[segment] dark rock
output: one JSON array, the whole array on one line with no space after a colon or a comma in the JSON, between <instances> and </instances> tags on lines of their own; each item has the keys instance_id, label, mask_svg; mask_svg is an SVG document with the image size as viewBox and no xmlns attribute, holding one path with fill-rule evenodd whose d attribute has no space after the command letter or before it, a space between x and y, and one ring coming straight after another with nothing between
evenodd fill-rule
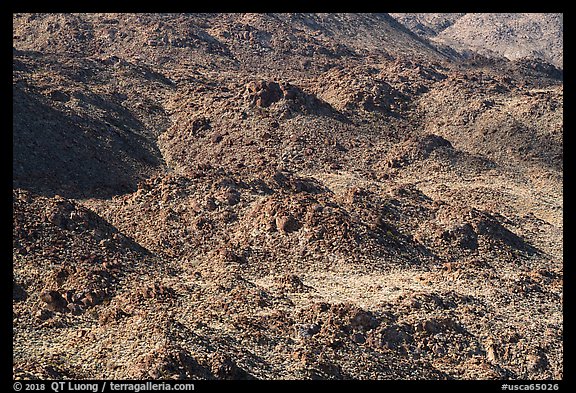
<instances>
[{"instance_id":1,"label":"dark rock","mask_svg":"<svg viewBox=\"0 0 576 393\"><path fill-rule=\"evenodd\" d=\"M356 343L358 344L362 344L366 342L366 338L364 334L360 333L355 333L351 335L351 340Z\"/></svg>"},{"instance_id":2,"label":"dark rock","mask_svg":"<svg viewBox=\"0 0 576 393\"><path fill-rule=\"evenodd\" d=\"M533 353L529 354L526 358L529 370L533 372L540 372L544 371L549 368L549 363L546 355L543 350L539 349Z\"/></svg>"},{"instance_id":3,"label":"dark rock","mask_svg":"<svg viewBox=\"0 0 576 393\"><path fill-rule=\"evenodd\" d=\"M219 254L222 261L226 263L245 263L245 258L242 258L244 257L238 255L232 251L228 249L222 249Z\"/></svg>"},{"instance_id":4,"label":"dark rock","mask_svg":"<svg viewBox=\"0 0 576 393\"><path fill-rule=\"evenodd\" d=\"M326 312L330 310L330 304L325 302L321 302L319 303L314 303L312 306L312 310L313 310L318 313L322 313Z\"/></svg>"},{"instance_id":5,"label":"dark rock","mask_svg":"<svg viewBox=\"0 0 576 393\"><path fill-rule=\"evenodd\" d=\"M320 331L320 325L316 324L297 324L294 326L297 336L298 336L302 338L309 338L311 337Z\"/></svg>"},{"instance_id":6,"label":"dark rock","mask_svg":"<svg viewBox=\"0 0 576 393\"><path fill-rule=\"evenodd\" d=\"M50 99L54 100L55 101L66 102L70 100L70 96L67 94L61 91L57 90L53 91L49 94Z\"/></svg>"},{"instance_id":7,"label":"dark rock","mask_svg":"<svg viewBox=\"0 0 576 393\"><path fill-rule=\"evenodd\" d=\"M278 82L268 82L263 80L259 80L261 81L252 82L247 85L247 90L252 103L254 105L261 107L267 107L283 98L284 94Z\"/></svg>"},{"instance_id":8,"label":"dark rock","mask_svg":"<svg viewBox=\"0 0 576 393\"><path fill-rule=\"evenodd\" d=\"M282 276L277 280L280 285L286 290L291 292L302 291L305 287L301 279L297 275L293 274L287 274Z\"/></svg>"},{"instance_id":9,"label":"dark rock","mask_svg":"<svg viewBox=\"0 0 576 393\"><path fill-rule=\"evenodd\" d=\"M478 237L471 224L465 222L465 224L452 228L442 233L441 236L442 240L443 240L456 245L461 248L467 249L474 250L478 248Z\"/></svg>"},{"instance_id":10,"label":"dark rock","mask_svg":"<svg viewBox=\"0 0 576 393\"><path fill-rule=\"evenodd\" d=\"M65 268L61 268L56 272L55 276L56 280L60 283L62 282L69 276L70 272Z\"/></svg>"},{"instance_id":11,"label":"dark rock","mask_svg":"<svg viewBox=\"0 0 576 393\"><path fill-rule=\"evenodd\" d=\"M251 376L246 371L242 369L227 355L215 353L210 360L210 369L215 378L223 380L240 380L251 379Z\"/></svg>"},{"instance_id":12,"label":"dark rock","mask_svg":"<svg viewBox=\"0 0 576 393\"><path fill-rule=\"evenodd\" d=\"M209 211L214 211L217 207L216 200L212 197L208 197L205 204L205 208Z\"/></svg>"},{"instance_id":13,"label":"dark rock","mask_svg":"<svg viewBox=\"0 0 576 393\"><path fill-rule=\"evenodd\" d=\"M387 327L380 332L380 337L376 341L376 345L380 347L385 347L391 349L398 349L401 345L413 342L413 332L411 327L407 325L401 324L394 324Z\"/></svg>"},{"instance_id":14,"label":"dark rock","mask_svg":"<svg viewBox=\"0 0 576 393\"><path fill-rule=\"evenodd\" d=\"M13 289L12 287L13 299L15 301L21 301L26 299L27 298L27 294L23 287L15 282L13 280Z\"/></svg>"},{"instance_id":15,"label":"dark rock","mask_svg":"<svg viewBox=\"0 0 576 393\"><path fill-rule=\"evenodd\" d=\"M83 307L77 304L73 303L69 303L67 306L67 307L73 315L80 315L84 311Z\"/></svg>"},{"instance_id":16,"label":"dark rock","mask_svg":"<svg viewBox=\"0 0 576 393\"><path fill-rule=\"evenodd\" d=\"M82 300L83 305L86 307L92 306L96 304L98 300L96 296L91 292L87 292Z\"/></svg>"},{"instance_id":17,"label":"dark rock","mask_svg":"<svg viewBox=\"0 0 576 393\"><path fill-rule=\"evenodd\" d=\"M99 323L103 325L114 321L117 321L125 317L131 316L130 315L120 308L116 307L113 308L105 311L99 315Z\"/></svg>"},{"instance_id":18,"label":"dark rock","mask_svg":"<svg viewBox=\"0 0 576 393\"><path fill-rule=\"evenodd\" d=\"M454 320L450 318L432 318L423 322L415 328L419 331L422 331L428 334L435 334L449 330L458 331L463 331L463 328Z\"/></svg>"},{"instance_id":19,"label":"dark rock","mask_svg":"<svg viewBox=\"0 0 576 393\"><path fill-rule=\"evenodd\" d=\"M47 308L52 311L64 311L66 308L68 303L58 291L50 290L41 293L40 298L43 302L47 303Z\"/></svg>"},{"instance_id":20,"label":"dark rock","mask_svg":"<svg viewBox=\"0 0 576 393\"><path fill-rule=\"evenodd\" d=\"M231 206L238 204L240 201L240 195L241 195L239 191L232 189L225 189L218 197L218 198L221 202Z\"/></svg>"},{"instance_id":21,"label":"dark rock","mask_svg":"<svg viewBox=\"0 0 576 393\"><path fill-rule=\"evenodd\" d=\"M285 234L299 230L301 226L299 222L290 214L286 215L277 216L275 221L277 229L282 233Z\"/></svg>"},{"instance_id":22,"label":"dark rock","mask_svg":"<svg viewBox=\"0 0 576 393\"><path fill-rule=\"evenodd\" d=\"M75 292L72 290L66 290L63 296L65 300L69 303L73 303L74 302L74 298Z\"/></svg>"},{"instance_id":23,"label":"dark rock","mask_svg":"<svg viewBox=\"0 0 576 393\"><path fill-rule=\"evenodd\" d=\"M36 315L40 320L46 320L53 317L55 315L54 312L47 309L42 309L38 311Z\"/></svg>"},{"instance_id":24,"label":"dark rock","mask_svg":"<svg viewBox=\"0 0 576 393\"><path fill-rule=\"evenodd\" d=\"M370 311L358 310L353 316L350 321L350 325L355 329L358 329L366 331L374 328L378 326L379 322L373 315Z\"/></svg>"},{"instance_id":25,"label":"dark rock","mask_svg":"<svg viewBox=\"0 0 576 393\"><path fill-rule=\"evenodd\" d=\"M211 142L215 144L216 144L222 141L223 139L223 135L219 132L215 132L211 137Z\"/></svg>"},{"instance_id":26,"label":"dark rock","mask_svg":"<svg viewBox=\"0 0 576 393\"><path fill-rule=\"evenodd\" d=\"M210 127L210 121L209 119L204 117L200 117L193 120L191 128L191 131L193 135L197 135L201 134L201 132L209 129Z\"/></svg>"}]
</instances>

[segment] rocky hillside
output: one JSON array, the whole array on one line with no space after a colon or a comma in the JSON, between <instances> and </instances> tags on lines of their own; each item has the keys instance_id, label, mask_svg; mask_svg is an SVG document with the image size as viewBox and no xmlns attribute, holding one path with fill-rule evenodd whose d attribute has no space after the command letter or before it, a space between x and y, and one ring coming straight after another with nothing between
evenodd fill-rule
<instances>
[{"instance_id":1,"label":"rocky hillside","mask_svg":"<svg viewBox=\"0 0 576 393\"><path fill-rule=\"evenodd\" d=\"M420 35L428 37L434 42L451 47L459 51L472 51L484 54L497 55L513 60L522 58L539 59L549 62L559 68L563 68L563 14L559 13L397 13L392 15L412 31Z\"/></svg>"},{"instance_id":2,"label":"rocky hillside","mask_svg":"<svg viewBox=\"0 0 576 393\"><path fill-rule=\"evenodd\" d=\"M562 379L563 373L563 142L563 72L546 62L476 56L470 60L431 44L385 14L13 14L13 371L15 379Z\"/></svg>"}]
</instances>

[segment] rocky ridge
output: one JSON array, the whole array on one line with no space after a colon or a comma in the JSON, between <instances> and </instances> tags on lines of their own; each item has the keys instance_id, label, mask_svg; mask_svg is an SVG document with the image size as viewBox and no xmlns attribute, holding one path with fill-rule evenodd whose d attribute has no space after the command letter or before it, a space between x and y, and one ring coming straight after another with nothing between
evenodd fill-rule
<instances>
[{"instance_id":1,"label":"rocky ridge","mask_svg":"<svg viewBox=\"0 0 576 393\"><path fill-rule=\"evenodd\" d=\"M447 46L460 52L474 52L505 57L512 60L524 58L543 60L563 69L563 13L397 13L391 15L415 33L429 38L434 42L443 46Z\"/></svg>"}]
</instances>

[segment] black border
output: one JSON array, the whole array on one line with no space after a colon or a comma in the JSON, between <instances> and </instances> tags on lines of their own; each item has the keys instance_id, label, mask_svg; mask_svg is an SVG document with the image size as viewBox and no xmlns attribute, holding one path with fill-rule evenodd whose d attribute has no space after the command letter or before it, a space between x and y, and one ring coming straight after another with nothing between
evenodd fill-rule
<instances>
[{"instance_id":1,"label":"black border","mask_svg":"<svg viewBox=\"0 0 576 393\"><path fill-rule=\"evenodd\" d=\"M481 388L486 392L563 392L567 387L566 381L544 381L540 380L522 381L506 381L492 380L480 381L474 380L440 381L418 380L411 381L405 380L270 380L245 381L231 380L201 381L184 381L162 380L149 381L127 380L87 380L77 381L44 380L40 381L13 381L12 387L14 392L27 392L26 387L32 386L36 392L56 393L71 392L89 392L94 390L69 389L69 382L73 386L81 384L98 385L98 393L129 392L135 392L135 390L111 390L110 383L128 385L142 385L148 382L158 385L169 385L174 389L174 385L185 384L194 384L193 390L162 390L143 389L139 392L166 392L170 391L202 393L216 390L220 391L245 389L250 392L269 392L273 389L284 389L302 391L342 391L352 393L358 389L399 389L420 391L422 389L427 392L439 390L450 392L462 392L470 389ZM59 385L57 391L52 389L54 383Z\"/></svg>"},{"instance_id":2,"label":"black border","mask_svg":"<svg viewBox=\"0 0 576 393\"><path fill-rule=\"evenodd\" d=\"M45 2L40 4L12 3L12 13L19 12L175 12L190 11L190 7L195 12L360 12L371 12L385 10L389 12L452 12L456 11L477 12L549 12L564 13L565 2L541 2L537 4L526 2L513 6L509 3L501 2L461 2L451 1L419 3L398 1L393 4L384 4L375 1L355 0L351 2L294 0L282 2L257 3L240 1L224 3L213 1L196 2L192 3L167 1L149 2L134 2L101 0L90 4L75 2ZM543 381L459 380L441 381L419 380L414 381L406 380L347 380L341 381L283 380L231 381L189 381L195 384L194 392L202 392L215 389L244 389L268 391L281 388L310 390L329 389L370 389L374 388L409 389L433 389L462 392L463 389L482 388L486 391L504 391L501 385L506 384L518 387L507 389L522 391L520 385L558 384L560 391L564 391L567 387L573 385L574 376L571 372L567 358L571 358L574 341L572 336L573 326L570 319L570 302L564 301L564 379L560 381ZM12 156L12 134L4 133L7 141L1 146L6 150L1 157L8 162ZM564 217L572 218L570 199L571 187L564 187ZM62 381L44 380L40 381L19 381L23 384L44 385L44 392L51 392L51 383ZM564 299L573 299L573 286L564 284ZM573 146L569 142L573 128L568 127L568 132L563 133L564 145ZM572 264L568 260L568 264L564 263L565 276L572 278ZM8 203L3 223L10 223L8 214L12 215L12 204ZM571 170L564 171L564 184L570 185ZM569 239L570 224L564 223L564 238ZM570 92L571 85L570 72L563 74ZM6 20L3 24L7 31L12 24L6 13ZM173 385L187 381L160 381L154 381ZM9 368L6 368L5 382L11 380ZM97 383L102 387L103 381L87 380L82 383ZM565 56L564 70L568 69L569 57ZM569 105L572 94L564 94ZM564 117L565 124L570 124L570 118ZM16 391L13 384L18 381L11 381L12 391ZM117 380L113 382L125 383L130 381ZM564 159L564 168L569 160ZM570 40L566 40L565 45L570 44ZM142 380L133 383L146 383ZM8 325L4 331L9 331ZM10 352L14 351L11 345Z\"/></svg>"}]
</instances>

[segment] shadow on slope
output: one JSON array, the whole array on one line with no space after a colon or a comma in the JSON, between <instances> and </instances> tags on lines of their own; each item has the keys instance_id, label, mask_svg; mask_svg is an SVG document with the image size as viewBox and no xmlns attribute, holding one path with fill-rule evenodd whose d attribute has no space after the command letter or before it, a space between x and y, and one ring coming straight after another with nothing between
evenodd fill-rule
<instances>
[{"instance_id":1,"label":"shadow on slope","mask_svg":"<svg viewBox=\"0 0 576 393\"><path fill-rule=\"evenodd\" d=\"M162 166L161 154L153 142L137 131L145 126L122 106L100 99L91 103L104 108L107 118L95 118L78 110L74 111L63 110L49 103L39 94L16 85L13 89L13 186L30 189L48 196L59 194L68 198L95 197L105 198L120 193L130 192L137 188L137 182L155 169ZM66 100L64 93L50 97L54 100ZM81 100L86 101L84 96Z\"/></svg>"}]
</instances>

